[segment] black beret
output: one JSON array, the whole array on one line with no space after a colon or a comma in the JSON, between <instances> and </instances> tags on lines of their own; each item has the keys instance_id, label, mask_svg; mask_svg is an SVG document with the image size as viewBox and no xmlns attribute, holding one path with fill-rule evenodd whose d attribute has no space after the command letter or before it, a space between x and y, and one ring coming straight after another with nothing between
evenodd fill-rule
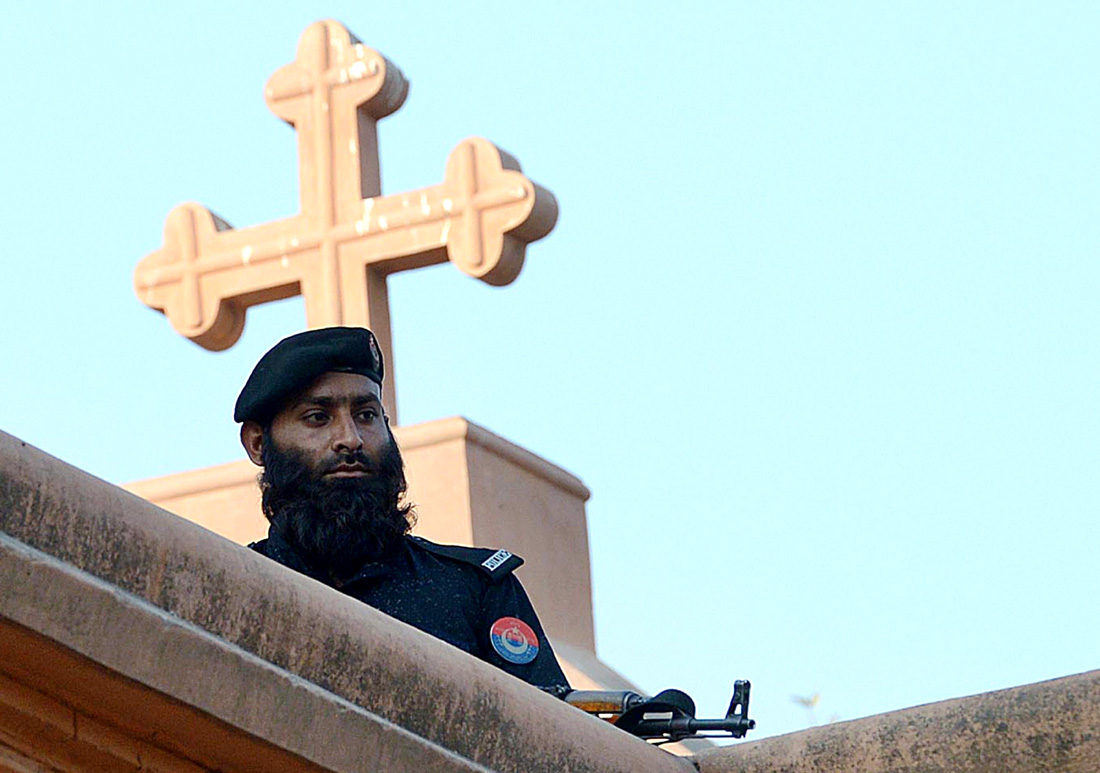
<instances>
[{"instance_id":1,"label":"black beret","mask_svg":"<svg viewBox=\"0 0 1100 773\"><path fill-rule=\"evenodd\" d=\"M251 373L236 402L234 416L236 423L251 420L265 424L275 416L288 398L306 387L322 374L335 371L360 374L382 385L384 374L383 359L375 337L369 329L358 327L328 327L303 332L283 339L261 358Z\"/></svg>"}]
</instances>

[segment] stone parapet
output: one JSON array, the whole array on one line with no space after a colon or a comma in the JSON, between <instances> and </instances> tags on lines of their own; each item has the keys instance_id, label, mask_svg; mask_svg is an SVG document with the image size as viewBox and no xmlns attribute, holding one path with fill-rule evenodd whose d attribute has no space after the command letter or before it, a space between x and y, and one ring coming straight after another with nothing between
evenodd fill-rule
<instances>
[{"instance_id":1,"label":"stone parapet","mask_svg":"<svg viewBox=\"0 0 1100 773\"><path fill-rule=\"evenodd\" d=\"M1052 771L1100 771L1100 671L905 710L698 753L689 759L676 758L614 729L429 636L0 433L0 765L0 769L112 770L479 771L605 771L731 773L816 773Z\"/></svg>"},{"instance_id":2,"label":"stone parapet","mask_svg":"<svg viewBox=\"0 0 1100 773\"><path fill-rule=\"evenodd\" d=\"M36 763L66 771L156 770L160 771L245 770L322 772L332 770L408 770L416 768L462 773L488 770L256 657L105 582L0 533L0 715L0 771L15 759L23 764L14 770L40 770Z\"/></svg>"},{"instance_id":3,"label":"stone parapet","mask_svg":"<svg viewBox=\"0 0 1100 773\"><path fill-rule=\"evenodd\" d=\"M876 773L890 771L918 773L1035 773L1055 771L1062 773L1094 773L1100 769L1100 670L995 692L930 704L704 752L694 757L700 773Z\"/></svg>"},{"instance_id":4,"label":"stone parapet","mask_svg":"<svg viewBox=\"0 0 1100 773\"><path fill-rule=\"evenodd\" d=\"M116 701L126 687L149 697L150 705L171 705L239 739L302 764L270 769L335 770L669 771L693 770L689 762L666 754L568 706L490 666L346 596L55 459L7 434L0 433L0 530L6 535L0 557L4 598L0 614L5 641L34 641L106 678ZM9 675L14 691L41 696L43 706L60 705L62 727L72 718L74 744L83 715L72 685L66 686L64 669L34 669L34 658L24 656ZM188 752L188 737L172 737L173 722L166 722L155 736L140 736L132 742L156 740L161 751ZM124 702L94 720L123 736L131 729ZM223 763L224 770L256 769ZM0 738L13 748L8 730Z\"/></svg>"}]
</instances>

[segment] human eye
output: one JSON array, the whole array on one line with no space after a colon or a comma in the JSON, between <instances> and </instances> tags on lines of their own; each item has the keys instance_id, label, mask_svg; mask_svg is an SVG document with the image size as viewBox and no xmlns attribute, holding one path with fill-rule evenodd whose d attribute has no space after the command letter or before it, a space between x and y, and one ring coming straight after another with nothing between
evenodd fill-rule
<instances>
[{"instance_id":1,"label":"human eye","mask_svg":"<svg viewBox=\"0 0 1100 773\"><path fill-rule=\"evenodd\" d=\"M368 423L375 421L380 415L378 408L372 406L363 408L358 413L359 420Z\"/></svg>"},{"instance_id":2,"label":"human eye","mask_svg":"<svg viewBox=\"0 0 1100 773\"><path fill-rule=\"evenodd\" d=\"M306 411L302 416L302 421L308 425L313 426L319 426L325 423L329 417L324 411L317 409Z\"/></svg>"}]
</instances>

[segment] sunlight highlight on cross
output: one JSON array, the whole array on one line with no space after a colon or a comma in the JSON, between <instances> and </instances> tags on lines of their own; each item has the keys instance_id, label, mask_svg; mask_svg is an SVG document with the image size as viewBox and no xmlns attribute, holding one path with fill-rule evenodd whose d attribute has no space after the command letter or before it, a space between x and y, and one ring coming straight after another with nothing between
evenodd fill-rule
<instances>
[{"instance_id":1,"label":"sunlight highlight on cross","mask_svg":"<svg viewBox=\"0 0 1100 773\"><path fill-rule=\"evenodd\" d=\"M359 324L374 330L387 360L385 407L396 423L393 356L386 278L389 274L450 261L467 274L493 285L510 284L522 267L526 245L548 234L555 224L558 206L552 194L523 175L516 160L482 137L460 141L446 162L443 183L407 193L381 196L376 121L400 109L409 87L401 71L377 52L362 45L340 23L326 20L309 26L300 38L296 60L278 70L267 83L266 99L271 111L297 129L301 213L288 219L237 230L199 203L185 203L174 208L166 218L163 247L140 260L133 279L139 300L166 315L176 331L211 351L229 348L241 337L247 307L302 294L309 328Z\"/></svg>"}]
</instances>

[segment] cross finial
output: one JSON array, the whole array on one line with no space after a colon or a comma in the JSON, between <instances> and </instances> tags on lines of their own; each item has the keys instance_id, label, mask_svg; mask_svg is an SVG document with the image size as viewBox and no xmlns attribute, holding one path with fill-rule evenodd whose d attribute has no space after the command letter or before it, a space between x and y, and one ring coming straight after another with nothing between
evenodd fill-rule
<instances>
[{"instance_id":1,"label":"cross finial","mask_svg":"<svg viewBox=\"0 0 1100 773\"><path fill-rule=\"evenodd\" d=\"M267 83L266 100L272 111L295 128L298 136L301 213L286 220L238 229L197 203L176 206L166 218L164 247L143 258L135 272L135 290L143 303L166 314L178 332L211 351L229 348L241 337L247 307L300 294L304 297L308 326L361 325L373 329L388 361L384 400L392 421L397 422L392 344L386 278L390 273L451 261L466 273L494 285L510 284L522 267L526 245L548 234L557 219L554 196L524 176L517 161L483 138L469 138L458 144L445 165L444 183L403 194L381 197L376 122L401 107L409 86L399 69L375 51L364 46L336 21L311 24L300 38L296 60L278 70Z\"/></svg>"}]
</instances>

